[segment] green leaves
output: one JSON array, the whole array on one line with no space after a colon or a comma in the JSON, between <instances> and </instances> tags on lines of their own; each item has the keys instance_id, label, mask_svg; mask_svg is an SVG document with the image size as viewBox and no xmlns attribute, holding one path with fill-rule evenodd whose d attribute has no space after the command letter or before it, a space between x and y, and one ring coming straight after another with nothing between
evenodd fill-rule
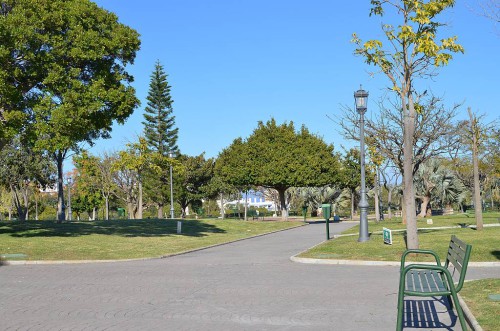
<instances>
[{"instance_id":1,"label":"green leaves","mask_svg":"<svg viewBox=\"0 0 500 331\"><path fill-rule=\"evenodd\" d=\"M233 143L220 154L216 164L216 170L227 182L241 187L254 185L282 189L294 186L321 186L333 183L337 181L338 160L334 157L333 146L325 144L321 139L313 135L303 126L297 133L292 122L278 125L273 118L265 124L260 122L250 137L245 142L240 138L236 139Z\"/></svg>"},{"instance_id":2,"label":"green leaves","mask_svg":"<svg viewBox=\"0 0 500 331\"><path fill-rule=\"evenodd\" d=\"M434 70L429 66L444 66L452 59L454 53L464 53L463 47L456 43L457 36L436 40L437 29L444 24L435 20L436 16L449 7L455 5L453 0L433 0L429 1L413 0L401 0L399 1L371 1L372 7L370 15L374 14L384 16L383 7L389 7L396 10L402 20L396 29L393 24L384 24L382 28L389 43L385 45L380 40L370 40L363 42L355 33L351 41L356 44L355 54L364 57L367 64L376 66L390 79L395 91L407 90L402 85L405 81L405 77L413 77L417 72L419 76L425 76Z\"/></svg>"}]
</instances>

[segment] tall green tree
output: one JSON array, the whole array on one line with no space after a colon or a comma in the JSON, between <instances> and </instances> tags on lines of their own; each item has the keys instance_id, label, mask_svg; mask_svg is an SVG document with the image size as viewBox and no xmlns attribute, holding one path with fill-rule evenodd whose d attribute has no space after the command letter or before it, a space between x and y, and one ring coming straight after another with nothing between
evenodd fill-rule
<instances>
[{"instance_id":1,"label":"tall green tree","mask_svg":"<svg viewBox=\"0 0 500 331\"><path fill-rule=\"evenodd\" d=\"M173 101L170 94L171 86L168 85L167 76L162 65L157 61L153 72L150 78L149 92L147 98L147 104L144 115L144 135L149 147L154 151L166 157L169 153L178 154L178 149L177 143L178 137L178 129L175 125L175 117L173 114Z\"/></svg>"},{"instance_id":2,"label":"tall green tree","mask_svg":"<svg viewBox=\"0 0 500 331\"><path fill-rule=\"evenodd\" d=\"M5 0L1 7L3 18L0 22L0 31L7 42L2 44L0 62L7 67L0 75L1 83L4 119L10 113L21 112L16 118L20 118L21 126L29 126L37 149L49 152L57 165L58 175L58 221L64 220L63 169L63 162L70 150L78 150L79 144L85 142L91 144L96 138L109 138L113 121L122 123L128 118L138 104L134 89L130 85L133 79L124 68L132 63L140 44L138 35L136 31L118 22L118 17L88 0L61 0L45 1L23 0ZM15 92L17 79L23 82L21 91ZM11 72L15 72L15 79L6 76Z\"/></svg>"},{"instance_id":3,"label":"tall green tree","mask_svg":"<svg viewBox=\"0 0 500 331\"><path fill-rule=\"evenodd\" d=\"M210 186L214 171L214 160L210 158L206 160L203 153L197 156L180 155L177 159L182 165L184 170L179 172L175 170L173 179L174 185L174 197L181 207L182 217L184 218L186 214L186 209L189 205L201 200L210 196L212 192Z\"/></svg>"},{"instance_id":4,"label":"tall green tree","mask_svg":"<svg viewBox=\"0 0 500 331\"><path fill-rule=\"evenodd\" d=\"M444 25L436 19L443 11L454 5L455 0L371 0L371 15L384 15L386 9L392 9L400 20L395 25L383 23L382 28L387 40L386 45L379 40L369 40L364 42L354 33L353 40L357 47L354 54L362 56L368 64L376 66L389 80L390 84L389 88L397 94L401 104L403 123L403 159L404 207L407 225L407 247L413 249L419 247L415 201L415 193L413 185L414 163L413 157L414 153L415 122L420 94L417 89L417 80L434 75L437 67L444 66L452 59L453 53L463 52L463 47L456 43L456 37L444 38L440 35L438 40L438 29Z\"/></svg>"},{"instance_id":5,"label":"tall green tree","mask_svg":"<svg viewBox=\"0 0 500 331\"><path fill-rule=\"evenodd\" d=\"M173 114L173 101L170 94L171 86L168 85L167 76L162 66L158 60L150 78L149 90L147 98L147 105L145 109L143 125L144 125L144 135L149 149L154 152L164 157L168 157L168 154L177 155L179 151L177 144L178 136L178 129L175 125L175 117ZM144 189L150 199L156 204L158 211L158 218L163 218L163 208L166 203L167 205L170 194L168 182L169 180L168 170L158 174L147 171L143 174L144 181Z\"/></svg>"},{"instance_id":6,"label":"tall green tree","mask_svg":"<svg viewBox=\"0 0 500 331\"><path fill-rule=\"evenodd\" d=\"M237 186L241 189L252 186L260 186L277 190L279 197L283 220L288 217L285 193L289 187L318 187L338 182L338 157L334 153L334 147L325 143L322 139L312 134L303 125L297 133L292 122L276 125L276 120L272 119L266 123L260 122L252 134L245 141L240 138L236 139L232 144L221 152L216 162L216 171L228 182Z\"/></svg>"}]
</instances>

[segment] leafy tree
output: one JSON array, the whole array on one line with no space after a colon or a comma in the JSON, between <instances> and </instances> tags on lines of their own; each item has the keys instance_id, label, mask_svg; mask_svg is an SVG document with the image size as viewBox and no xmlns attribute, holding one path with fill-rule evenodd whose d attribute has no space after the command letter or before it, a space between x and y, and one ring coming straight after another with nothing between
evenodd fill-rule
<instances>
[{"instance_id":1,"label":"leafy tree","mask_svg":"<svg viewBox=\"0 0 500 331\"><path fill-rule=\"evenodd\" d=\"M355 148L351 148L343 157L341 163L340 180L341 186L348 189L350 194L351 200L351 211L350 216L352 221L355 212L356 190L360 186L361 176L360 151Z\"/></svg>"},{"instance_id":2,"label":"leafy tree","mask_svg":"<svg viewBox=\"0 0 500 331\"><path fill-rule=\"evenodd\" d=\"M47 161L46 155L35 151L27 145L22 143L18 135L6 146L0 152L0 161L2 165L0 168L0 184L10 189L13 195L13 202L20 220L24 220L27 218L29 206L29 197L34 185L36 189L48 186L54 182L54 176L55 170L51 163Z\"/></svg>"},{"instance_id":3,"label":"leafy tree","mask_svg":"<svg viewBox=\"0 0 500 331\"><path fill-rule=\"evenodd\" d=\"M417 197L421 200L420 217L432 216L432 210L431 203L437 202L443 208L449 207L453 203L462 203L465 198L466 188L455 173L444 160L435 158L427 161L418 170L414 178Z\"/></svg>"},{"instance_id":4,"label":"leafy tree","mask_svg":"<svg viewBox=\"0 0 500 331\"><path fill-rule=\"evenodd\" d=\"M105 220L109 220L109 205L111 197L116 194L116 185L114 181L114 176L113 165L117 158L117 155L111 155L104 153L101 157L89 155L85 150L81 154L73 157L73 161L77 170L76 177L78 188L81 195L83 191L87 191L87 195L96 196L95 200L99 205L103 199L105 205L104 214Z\"/></svg>"},{"instance_id":5,"label":"leafy tree","mask_svg":"<svg viewBox=\"0 0 500 331\"><path fill-rule=\"evenodd\" d=\"M88 0L55 0L51 1L12 0L2 2L1 8L3 16L1 22L2 40L7 40L0 53L5 73L15 72L14 79L2 74L1 88L7 92L3 107L4 119L14 106L21 105L23 113L17 117L24 126L30 125L36 149L48 151L57 164L58 178L58 221L64 220L63 172L62 165L70 150L78 150L78 143L85 142L91 144L96 138L109 138L113 121L124 123L138 103L134 90L129 84L133 79L125 70L126 65L133 62L140 43L137 32L118 22L117 17ZM20 92L11 92L16 88L18 79L22 82Z\"/></svg>"},{"instance_id":6,"label":"leafy tree","mask_svg":"<svg viewBox=\"0 0 500 331\"><path fill-rule=\"evenodd\" d=\"M338 158L334 154L333 145L327 145L323 140L309 132L303 125L297 133L292 122L278 125L273 118L265 124L259 121L257 129L244 141L240 138L236 139L231 145L220 153L216 163L216 171L228 182L241 188L253 186L260 186L277 190L283 219L287 219L287 207L285 193L289 187L318 187L337 182L339 165Z\"/></svg>"},{"instance_id":7,"label":"leafy tree","mask_svg":"<svg viewBox=\"0 0 500 331\"><path fill-rule=\"evenodd\" d=\"M186 214L186 209L188 206L196 201L200 201L205 198L210 194L209 187L214 171L214 160L210 158L206 160L203 153L197 156L180 155L177 159L183 166L184 171L180 172L175 171L173 180L174 186L174 197L181 207L182 218L184 218Z\"/></svg>"},{"instance_id":8,"label":"leafy tree","mask_svg":"<svg viewBox=\"0 0 500 331\"><path fill-rule=\"evenodd\" d=\"M138 142L127 144L128 150L119 152L119 157L114 166L116 170L128 170L135 174L135 176L137 187L137 197L136 206L134 206L134 212L130 213L130 208L129 213L135 217L132 218L142 219L143 209L143 190L142 185L143 181L142 175L146 169L152 166L152 162L153 154L148 151L146 140L142 137L140 137Z\"/></svg>"},{"instance_id":9,"label":"leafy tree","mask_svg":"<svg viewBox=\"0 0 500 331\"><path fill-rule=\"evenodd\" d=\"M390 80L390 87L398 96L401 105L403 126L403 171L404 193L404 206L407 224L407 246L411 249L418 248L418 241L413 176L415 168L415 163L413 159L416 122L416 116L419 110L419 95L416 84L417 79L434 75L437 67L445 65L452 59L453 53L463 52L463 47L456 43L456 37L442 38L437 42L438 28L444 25L437 20L437 16L446 9L454 5L454 0L431 0L427 1L417 0L371 0L372 7L371 14L383 16L386 8L394 9L401 20L396 27L385 23L382 27L388 42L385 46L380 40L369 40L363 43L357 35L353 34L353 41L357 47L354 54L362 56L368 64L376 66Z\"/></svg>"}]
</instances>

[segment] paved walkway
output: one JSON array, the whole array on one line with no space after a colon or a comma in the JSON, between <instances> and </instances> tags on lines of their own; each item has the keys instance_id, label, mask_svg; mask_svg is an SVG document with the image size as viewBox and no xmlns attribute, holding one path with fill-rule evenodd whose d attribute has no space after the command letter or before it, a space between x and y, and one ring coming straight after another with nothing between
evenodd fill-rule
<instances>
[{"instance_id":1,"label":"paved walkway","mask_svg":"<svg viewBox=\"0 0 500 331\"><path fill-rule=\"evenodd\" d=\"M393 266L310 265L291 262L289 257L324 240L325 224L312 224L303 227L169 258L128 262L58 265L29 265L0 267L0 330L7 330L357 330L394 330L396 322L396 309L398 268ZM427 303L434 315L427 326L444 324L443 330L460 330L455 320L439 304ZM467 279L499 276L500 268L470 268ZM331 234L339 233L352 225L345 223L331 225Z\"/></svg>"}]
</instances>

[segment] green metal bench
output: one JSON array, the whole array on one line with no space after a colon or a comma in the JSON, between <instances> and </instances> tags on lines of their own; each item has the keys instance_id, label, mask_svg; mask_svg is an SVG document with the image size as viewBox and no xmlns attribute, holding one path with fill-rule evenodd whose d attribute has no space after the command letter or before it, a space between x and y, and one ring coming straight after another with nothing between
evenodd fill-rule
<instances>
[{"instance_id":1,"label":"green metal bench","mask_svg":"<svg viewBox=\"0 0 500 331\"><path fill-rule=\"evenodd\" d=\"M449 302L451 307L455 306L457 314L459 318L462 330L466 331L467 329L462 309L458 300L457 293L462 289L471 252L472 246L465 243L453 235L450 241L446 260L443 266L441 263L439 257L433 250L427 250L411 249L404 252L401 259L400 280L399 287L398 302L397 331L403 330L404 300L404 296L430 297L437 296L445 296ZM437 264L410 264L405 266L405 260L407 255L412 253L433 255ZM447 267L454 267L454 273L458 271L459 276L458 283L455 284L452 274Z\"/></svg>"},{"instance_id":2,"label":"green metal bench","mask_svg":"<svg viewBox=\"0 0 500 331\"><path fill-rule=\"evenodd\" d=\"M259 220L259 218L263 220L264 220L264 213L260 213L259 211L255 210L249 210L249 216L251 216L253 220Z\"/></svg>"}]
</instances>

